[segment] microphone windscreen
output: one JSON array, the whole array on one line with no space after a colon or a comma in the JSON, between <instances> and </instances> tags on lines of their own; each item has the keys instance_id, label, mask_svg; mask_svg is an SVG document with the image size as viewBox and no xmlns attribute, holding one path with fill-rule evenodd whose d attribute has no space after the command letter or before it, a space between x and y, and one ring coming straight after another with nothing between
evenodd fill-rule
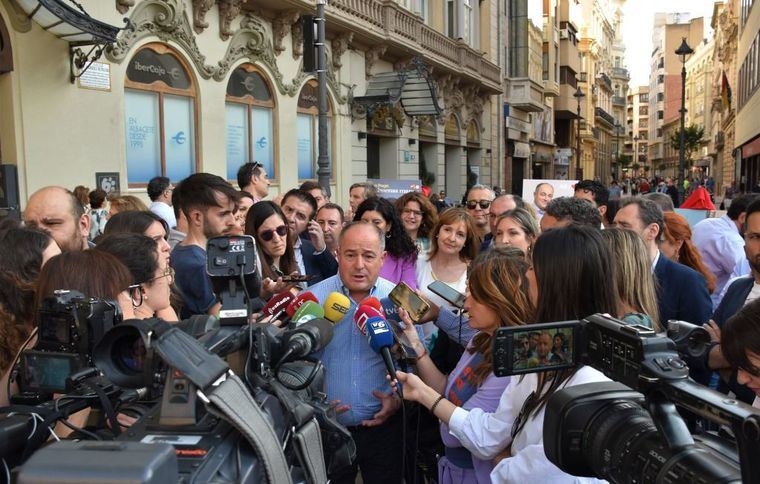
<instances>
[{"instance_id":1,"label":"microphone windscreen","mask_svg":"<svg viewBox=\"0 0 760 484\"><path fill-rule=\"evenodd\" d=\"M309 290L298 295L286 308L286 313L291 319L295 312L301 305L307 301L311 301L316 303L320 302Z\"/></svg>"},{"instance_id":2,"label":"microphone windscreen","mask_svg":"<svg viewBox=\"0 0 760 484\"><path fill-rule=\"evenodd\" d=\"M384 313L387 320L398 321L402 321L398 313L398 306L392 301L388 298L384 298L380 300L382 307Z\"/></svg>"},{"instance_id":3,"label":"microphone windscreen","mask_svg":"<svg viewBox=\"0 0 760 484\"><path fill-rule=\"evenodd\" d=\"M373 317L368 320L366 324L367 337L371 348L376 352L380 352L381 349L387 347L389 348L393 346L394 342L393 334L388 323L384 318L378 317Z\"/></svg>"},{"instance_id":4,"label":"microphone windscreen","mask_svg":"<svg viewBox=\"0 0 760 484\"><path fill-rule=\"evenodd\" d=\"M334 323L334 324L341 320L348 312L350 308L350 301L348 297L339 292L331 292L327 297L323 305L324 313L324 318Z\"/></svg>"},{"instance_id":5,"label":"microphone windscreen","mask_svg":"<svg viewBox=\"0 0 760 484\"><path fill-rule=\"evenodd\" d=\"M296 323L308 321L308 320L318 318L324 318L324 311L321 306L317 303L312 301L305 301L295 312L291 318L292 321Z\"/></svg>"},{"instance_id":6,"label":"microphone windscreen","mask_svg":"<svg viewBox=\"0 0 760 484\"><path fill-rule=\"evenodd\" d=\"M377 298L373 296L365 299L359 303L359 306L370 306L376 308L374 309L382 310L382 305L381 301Z\"/></svg>"},{"instance_id":7,"label":"microphone windscreen","mask_svg":"<svg viewBox=\"0 0 760 484\"><path fill-rule=\"evenodd\" d=\"M357 327L363 335L367 334L365 325L370 318L384 318L382 311L370 306L361 305L356 311L354 315L354 321Z\"/></svg>"},{"instance_id":8,"label":"microphone windscreen","mask_svg":"<svg viewBox=\"0 0 760 484\"><path fill-rule=\"evenodd\" d=\"M289 291L284 291L271 297L262 310L262 313L267 316L271 316L279 312L287 307L296 297Z\"/></svg>"}]
</instances>

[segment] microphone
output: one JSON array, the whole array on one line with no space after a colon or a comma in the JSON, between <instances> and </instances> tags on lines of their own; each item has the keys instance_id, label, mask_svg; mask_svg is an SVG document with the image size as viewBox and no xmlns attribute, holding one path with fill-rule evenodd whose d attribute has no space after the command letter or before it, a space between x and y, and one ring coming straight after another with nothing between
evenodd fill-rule
<instances>
[{"instance_id":1,"label":"microphone","mask_svg":"<svg viewBox=\"0 0 760 484\"><path fill-rule=\"evenodd\" d=\"M383 317L373 317L368 320L366 325L367 337L369 344L373 351L380 354L384 362L386 369L392 380L396 378L396 370L390 353L390 349L394 343L394 336L388 323ZM401 387L398 383L396 386L399 396L403 399L403 395Z\"/></svg>"},{"instance_id":2,"label":"microphone","mask_svg":"<svg viewBox=\"0 0 760 484\"><path fill-rule=\"evenodd\" d=\"M384 298L380 300L383 312L384 312L387 320L391 321L400 322L401 320L398 311L398 306L392 301L388 298Z\"/></svg>"},{"instance_id":3,"label":"microphone","mask_svg":"<svg viewBox=\"0 0 760 484\"><path fill-rule=\"evenodd\" d=\"M340 292L334 291L329 294L326 299L323 306L324 312L324 318L336 325L347 314L350 309L351 304L349 298Z\"/></svg>"},{"instance_id":4,"label":"microphone","mask_svg":"<svg viewBox=\"0 0 760 484\"><path fill-rule=\"evenodd\" d=\"M295 324L297 326L311 320L318 318L324 318L324 311L318 303L311 301L306 301L297 309L291 318L291 324Z\"/></svg>"},{"instance_id":5,"label":"microphone","mask_svg":"<svg viewBox=\"0 0 760 484\"><path fill-rule=\"evenodd\" d=\"M334 331L332 323L323 318L316 318L302 324L295 329L286 332L283 336L283 348L285 352L278 363L278 365L286 361L305 357L324 348L333 339Z\"/></svg>"},{"instance_id":6,"label":"microphone","mask_svg":"<svg viewBox=\"0 0 760 484\"><path fill-rule=\"evenodd\" d=\"M256 321L257 323L269 316L274 316L270 319L275 320L282 316L288 305L292 303L295 297L290 291L284 291L273 296L266 304L262 310L262 316Z\"/></svg>"},{"instance_id":7,"label":"microphone","mask_svg":"<svg viewBox=\"0 0 760 484\"><path fill-rule=\"evenodd\" d=\"M318 304L319 303L318 299L314 296L312 292L308 291L302 293L295 297L286 308L285 312L289 318L292 318L297 309L307 301L311 301Z\"/></svg>"},{"instance_id":8,"label":"microphone","mask_svg":"<svg viewBox=\"0 0 760 484\"><path fill-rule=\"evenodd\" d=\"M372 318L380 318L384 319L384 316L381 311L371 306L361 305L356 311L354 315L354 321L357 327L362 334L363 335L367 335L366 326L367 321Z\"/></svg>"}]
</instances>

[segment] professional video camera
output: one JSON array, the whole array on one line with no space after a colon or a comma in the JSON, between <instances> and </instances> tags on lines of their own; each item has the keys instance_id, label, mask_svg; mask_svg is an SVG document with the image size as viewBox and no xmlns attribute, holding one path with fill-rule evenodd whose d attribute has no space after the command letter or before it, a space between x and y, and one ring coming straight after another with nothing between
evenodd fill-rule
<instances>
[{"instance_id":1,"label":"professional video camera","mask_svg":"<svg viewBox=\"0 0 760 484\"><path fill-rule=\"evenodd\" d=\"M65 383L69 376L93 365L91 356L94 345L99 342L103 335L122 320L122 315L117 302L86 297L77 291L67 290L56 290L52 295L43 299L38 314L38 324L37 341L34 349L22 351L18 373L18 382L21 393L13 397L14 403L35 404L49 400L54 392L60 393L70 390Z\"/></svg>"},{"instance_id":2,"label":"professional video camera","mask_svg":"<svg viewBox=\"0 0 760 484\"><path fill-rule=\"evenodd\" d=\"M146 388L162 387L160 402L123 432L115 431L117 442L93 443L81 448L65 441L37 451L22 467L19 478L53 482L63 478L61 463L65 463L66 477L73 481L129 480L132 476L176 476L187 482L259 482L265 479L275 483L295 481L323 482L354 462L356 449L349 431L337 422L335 409L321 392L324 375L321 363L309 357L332 339L332 325L325 320L313 320L287 332L265 324L247 324L251 319L251 296L258 293L258 286L248 289L248 283L255 278L254 246L250 237L213 238L208 249L208 272L223 304L222 326L214 329L205 324L202 332L191 330L183 323L169 324L157 319L123 321L102 337L88 359L101 373L96 392L91 381L80 385L82 395L64 395L68 406L77 398L78 406L73 411L98 404L93 395L107 388L110 402L132 399ZM53 400L0 421L0 441L3 436L48 435L47 427L61 414L47 410L49 406L58 411L60 400ZM221 358L241 350L246 351L244 384ZM23 462L43 441L39 438L36 447L20 444L24 455L13 463ZM45 426L26 416L38 411L45 417ZM165 452L160 443L173 444L175 452Z\"/></svg>"},{"instance_id":3,"label":"professional video camera","mask_svg":"<svg viewBox=\"0 0 760 484\"><path fill-rule=\"evenodd\" d=\"M683 355L697 356L705 347L705 339L698 327L680 321L669 323L669 331L679 343L644 326L630 325L606 315L594 315L582 320L497 329L493 345L494 371L497 376L502 376L576 368L583 364L592 366L615 381L578 385L556 391L548 400L544 422L544 449L548 458L562 470L572 475L604 478L612 482L706 482L760 482L760 413L755 409L696 383L688 377L689 369L682 359ZM730 429L735 440L710 433L692 436L676 408L688 411Z\"/></svg>"}]
</instances>

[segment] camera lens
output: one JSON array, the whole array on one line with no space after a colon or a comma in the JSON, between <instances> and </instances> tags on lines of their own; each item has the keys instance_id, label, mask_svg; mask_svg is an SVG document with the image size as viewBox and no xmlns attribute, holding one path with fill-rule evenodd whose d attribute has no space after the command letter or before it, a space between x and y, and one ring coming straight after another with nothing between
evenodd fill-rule
<instances>
[{"instance_id":1,"label":"camera lens","mask_svg":"<svg viewBox=\"0 0 760 484\"><path fill-rule=\"evenodd\" d=\"M129 334L115 341L112 347L112 360L120 369L126 373L138 374L143 371L144 360L146 353L145 347L142 338L137 335Z\"/></svg>"}]
</instances>

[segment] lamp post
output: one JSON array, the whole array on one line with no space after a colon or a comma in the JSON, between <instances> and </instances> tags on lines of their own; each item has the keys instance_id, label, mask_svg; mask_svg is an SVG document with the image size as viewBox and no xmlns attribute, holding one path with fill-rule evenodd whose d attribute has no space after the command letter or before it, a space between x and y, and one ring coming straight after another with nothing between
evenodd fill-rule
<instances>
[{"instance_id":1,"label":"lamp post","mask_svg":"<svg viewBox=\"0 0 760 484\"><path fill-rule=\"evenodd\" d=\"M328 105L327 98L328 94L326 73L327 75L325 41L325 9L327 0L318 0L317 3L317 41L317 57L318 97L318 158L317 167L318 183L323 190L330 196L330 170L328 152Z\"/></svg>"},{"instance_id":2,"label":"lamp post","mask_svg":"<svg viewBox=\"0 0 760 484\"><path fill-rule=\"evenodd\" d=\"M679 174L681 178L678 186L679 196L679 202L683 204L684 198L684 183L685 179L684 175L685 163L685 115L686 111L685 104L685 91L686 71L685 67L686 57L694 52L687 43L683 36L681 45L676 49L675 54L681 57L682 62L681 79L681 98L680 121L679 159Z\"/></svg>"},{"instance_id":3,"label":"lamp post","mask_svg":"<svg viewBox=\"0 0 760 484\"><path fill-rule=\"evenodd\" d=\"M573 95L577 101L576 135L576 156L575 154L576 162L576 170L574 173L571 165L568 174L568 179L572 178L581 178L577 176L580 166L581 159L580 142L580 132L581 110L581 100L585 95L578 85L575 93Z\"/></svg>"},{"instance_id":4,"label":"lamp post","mask_svg":"<svg viewBox=\"0 0 760 484\"><path fill-rule=\"evenodd\" d=\"M620 161L619 159L620 145L619 147L620 141L620 134L622 127L617 121L614 127L615 131L614 133L615 135L615 144L616 148L615 159L614 166L615 164L615 175L614 179L617 179L619 176L619 165Z\"/></svg>"}]
</instances>

